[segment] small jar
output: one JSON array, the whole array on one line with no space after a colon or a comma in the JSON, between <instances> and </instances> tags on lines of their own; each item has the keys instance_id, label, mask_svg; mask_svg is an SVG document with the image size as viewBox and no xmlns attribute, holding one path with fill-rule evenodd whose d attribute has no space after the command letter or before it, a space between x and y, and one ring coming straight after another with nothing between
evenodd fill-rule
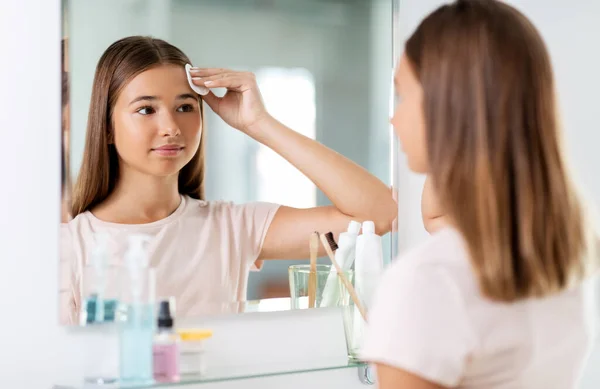
<instances>
[{"instance_id":1,"label":"small jar","mask_svg":"<svg viewBox=\"0 0 600 389\"><path fill-rule=\"evenodd\" d=\"M204 355L204 341L212 336L212 330L203 330L183 329L178 331L180 339L179 349L180 353L179 358L179 372L181 376L202 375L206 374L206 367Z\"/></svg>"}]
</instances>

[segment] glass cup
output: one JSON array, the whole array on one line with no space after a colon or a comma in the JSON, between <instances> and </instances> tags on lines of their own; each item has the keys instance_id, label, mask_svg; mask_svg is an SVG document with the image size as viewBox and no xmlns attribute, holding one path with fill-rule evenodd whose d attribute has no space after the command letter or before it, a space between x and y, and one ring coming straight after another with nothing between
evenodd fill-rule
<instances>
[{"instance_id":1,"label":"glass cup","mask_svg":"<svg viewBox=\"0 0 600 389\"><path fill-rule=\"evenodd\" d=\"M335 268L329 265L318 264L314 273L315 285L315 308L338 306L340 305L340 286L341 282ZM309 264L304 264L300 265L293 265L288 268L291 303L291 309L305 309L309 308L309 288L311 273ZM353 271L349 270L344 272L349 281L352 282Z\"/></svg>"},{"instance_id":2,"label":"glass cup","mask_svg":"<svg viewBox=\"0 0 600 389\"><path fill-rule=\"evenodd\" d=\"M350 294L345 286L341 284L339 292L341 297L339 305L342 307L344 327L349 360L353 362L357 362L359 353L365 333L366 323ZM382 273L365 273L359 274L355 273L352 282L358 298L364 309L368 311L370 305L376 288Z\"/></svg>"}]
</instances>

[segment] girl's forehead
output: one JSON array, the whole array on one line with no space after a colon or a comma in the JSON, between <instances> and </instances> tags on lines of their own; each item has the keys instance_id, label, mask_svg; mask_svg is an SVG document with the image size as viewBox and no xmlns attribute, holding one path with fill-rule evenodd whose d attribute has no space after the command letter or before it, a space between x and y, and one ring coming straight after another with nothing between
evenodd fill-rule
<instances>
[{"instance_id":1,"label":"girl's forehead","mask_svg":"<svg viewBox=\"0 0 600 389\"><path fill-rule=\"evenodd\" d=\"M146 70L138 74L129 81L122 90L122 96L141 95L163 97L167 97L171 95L175 96L184 93L193 93L193 92L187 81L187 77L183 66L175 65L159 65Z\"/></svg>"}]
</instances>

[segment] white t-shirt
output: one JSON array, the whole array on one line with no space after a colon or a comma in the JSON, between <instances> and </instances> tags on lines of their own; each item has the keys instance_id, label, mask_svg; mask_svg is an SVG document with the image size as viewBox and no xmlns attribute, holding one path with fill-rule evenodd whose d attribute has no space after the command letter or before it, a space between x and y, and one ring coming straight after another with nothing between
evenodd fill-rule
<instances>
[{"instance_id":1,"label":"white t-shirt","mask_svg":"<svg viewBox=\"0 0 600 389\"><path fill-rule=\"evenodd\" d=\"M238 205L227 202L207 202L183 196L178 208L168 217L152 223L131 225L106 222L98 219L89 211L79 215L69 222L61 225L61 322L66 323L77 323L82 301L82 268L91 264L91 257L95 244L95 232L106 232L109 238L108 265L123 265L129 234L145 234L153 238L148 247L149 264L156 270L156 298L175 297L177 316L192 316L227 308L229 303L245 300L249 270L260 267L257 261L267 232L279 205L261 202ZM113 292L117 285L109 280L108 284L109 293Z\"/></svg>"},{"instance_id":2,"label":"white t-shirt","mask_svg":"<svg viewBox=\"0 0 600 389\"><path fill-rule=\"evenodd\" d=\"M440 385L450 387L488 389L567 389L576 387L595 335L595 304L593 280L584 281L580 286L553 296L540 299L531 299L515 303L497 303L485 298L480 292L462 236L454 229L446 228L428 238L425 243L396 260L384 274L369 315L368 331L361 354L363 360L397 367Z\"/></svg>"}]
</instances>

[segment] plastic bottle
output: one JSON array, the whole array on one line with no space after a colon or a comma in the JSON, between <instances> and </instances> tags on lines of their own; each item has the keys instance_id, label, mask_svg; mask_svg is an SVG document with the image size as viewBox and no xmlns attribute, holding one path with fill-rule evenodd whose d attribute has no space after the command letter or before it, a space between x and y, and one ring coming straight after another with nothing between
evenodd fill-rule
<instances>
[{"instance_id":1,"label":"plastic bottle","mask_svg":"<svg viewBox=\"0 0 600 389\"><path fill-rule=\"evenodd\" d=\"M384 269L382 245L382 241L381 237L375 233L375 224L371 221L365 221L362 225L362 234L357 237L356 244L355 277L356 288L360 299L369 307L373 294L376 290L378 279Z\"/></svg>"},{"instance_id":2,"label":"plastic bottle","mask_svg":"<svg viewBox=\"0 0 600 389\"><path fill-rule=\"evenodd\" d=\"M371 221L365 221L362 225L362 234L358 236L356 243L356 251L355 270L354 274L355 280L355 287L358 297L367 308L371 305L373 296L378 284L379 278L384 269L382 245L382 240L380 236L375 233L375 224ZM354 307L352 323L352 348L356 350L361 347L364 331L365 323L357 308Z\"/></svg>"}]
</instances>

